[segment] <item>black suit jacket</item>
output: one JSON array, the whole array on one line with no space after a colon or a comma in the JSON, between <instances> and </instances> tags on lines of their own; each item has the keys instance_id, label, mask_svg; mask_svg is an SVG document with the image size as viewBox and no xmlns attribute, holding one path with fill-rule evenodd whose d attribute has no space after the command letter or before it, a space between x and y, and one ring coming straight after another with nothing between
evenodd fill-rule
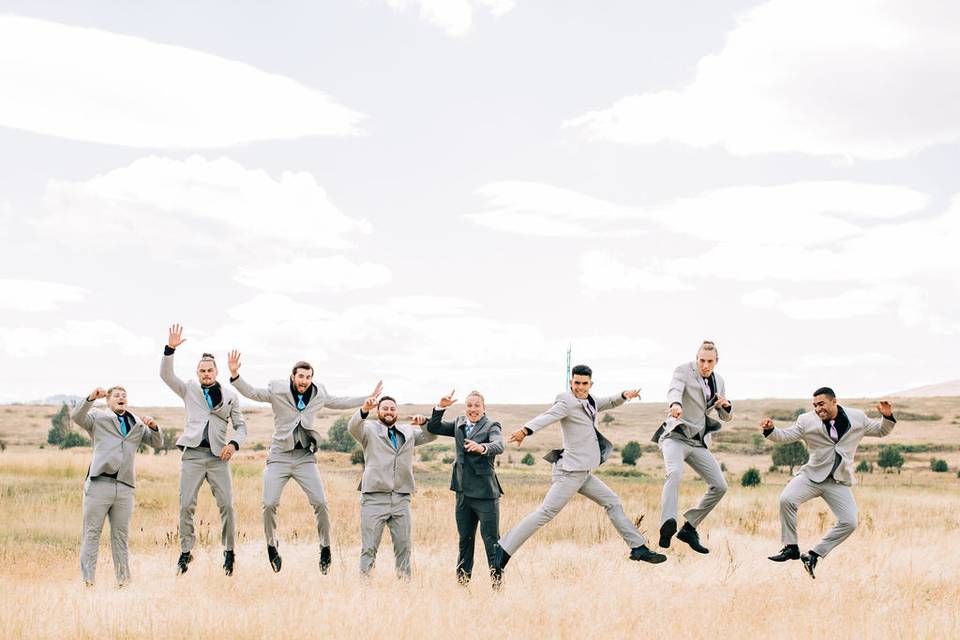
<instances>
[{"instance_id":1,"label":"black suit jacket","mask_svg":"<svg viewBox=\"0 0 960 640\"><path fill-rule=\"evenodd\" d=\"M466 421L465 416L460 416L453 422L442 421L444 410L435 407L426 427L429 433L455 438L456 459L453 466L450 489L471 498L495 499L504 494L494 469L494 458L503 452L504 448L500 424L483 416L476 425L469 439L473 441L487 446L486 454L470 453L464 449Z\"/></svg>"}]
</instances>

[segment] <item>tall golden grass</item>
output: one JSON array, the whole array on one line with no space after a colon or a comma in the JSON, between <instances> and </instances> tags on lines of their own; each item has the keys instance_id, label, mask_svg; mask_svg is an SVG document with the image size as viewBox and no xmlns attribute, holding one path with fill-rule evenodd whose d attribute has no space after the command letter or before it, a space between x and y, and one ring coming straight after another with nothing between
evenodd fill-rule
<instances>
[{"instance_id":1,"label":"tall golden grass","mask_svg":"<svg viewBox=\"0 0 960 640\"><path fill-rule=\"evenodd\" d=\"M82 588L78 564L83 479L90 451L43 451L14 449L0 455L0 585L5 599L0 611L0 638L288 638L303 637L490 638L590 637L735 638L960 638L960 495L955 474L874 475L857 490L861 527L820 566L817 580L811 580L796 562L776 566L764 557L780 549L777 497L787 475L769 475L761 488L743 489L731 477L731 491L700 529L712 553L702 557L675 542L666 564L655 566L627 561L627 550L598 506L579 496L509 563L504 592L493 593L483 572L482 548L478 542L476 578L468 588L459 587L454 578L457 538L446 471L437 468L419 475L420 489L414 498L414 579L408 584L395 579L388 533L372 580L358 575L359 498L355 488L360 469L344 463L345 456L323 456L321 466L334 522L334 568L329 576L320 575L312 511L295 483L288 484L280 509L284 571L274 575L266 562L260 512L263 453L242 452L233 467L239 526L238 566L232 579L222 575L216 510L208 490L203 488L197 515L200 542L188 574L175 577L178 455L138 457L138 485L131 534L133 584L120 591L114 586L107 535L103 539L96 587ZM531 469L503 469L502 528L509 528L538 504L550 481L545 464ZM652 538L657 527L661 479L607 478L632 514L645 514L644 527ZM811 546L833 520L824 503L815 500L801 508L801 545ZM702 481L684 483L681 505L690 505L703 490Z\"/></svg>"}]
</instances>

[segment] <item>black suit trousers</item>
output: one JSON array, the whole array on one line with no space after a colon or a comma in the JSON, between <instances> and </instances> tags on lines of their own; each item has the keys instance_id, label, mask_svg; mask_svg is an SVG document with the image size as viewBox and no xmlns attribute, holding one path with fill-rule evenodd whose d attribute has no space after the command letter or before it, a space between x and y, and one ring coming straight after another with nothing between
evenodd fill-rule
<instances>
[{"instance_id":1,"label":"black suit trousers","mask_svg":"<svg viewBox=\"0 0 960 640\"><path fill-rule=\"evenodd\" d=\"M456 492L456 520L459 537L459 553L457 567L457 574L459 579L469 579L472 574L477 525L479 524L489 567L493 567L495 548L496 544L499 539L499 498L469 498L462 492Z\"/></svg>"}]
</instances>

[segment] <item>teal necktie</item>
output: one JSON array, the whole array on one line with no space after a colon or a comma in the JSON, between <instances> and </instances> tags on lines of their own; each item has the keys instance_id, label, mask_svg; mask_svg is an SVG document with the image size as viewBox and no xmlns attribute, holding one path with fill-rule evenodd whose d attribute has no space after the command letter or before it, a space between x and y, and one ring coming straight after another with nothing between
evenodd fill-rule
<instances>
[{"instance_id":1,"label":"teal necktie","mask_svg":"<svg viewBox=\"0 0 960 640\"><path fill-rule=\"evenodd\" d=\"M398 448L398 444L395 430L391 428L392 429L388 429L388 435L394 449L397 450Z\"/></svg>"},{"instance_id":2,"label":"teal necktie","mask_svg":"<svg viewBox=\"0 0 960 640\"><path fill-rule=\"evenodd\" d=\"M118 415L118 420L120 425L121 433L125 438L129 430L128 429L127 424L124 415Z\"/></svg>"},{"instance_id":3,"label":"teal necktie","mask_svg":"<svg viewBox=\"0 0 960 640\"><path fill-rule=\"evenodd\" d=\"M303 396L302 394L298 394L298 401L297 406L298 410L301 410L305 409L305 404L303 401Z\"/></svg>"},{"instance_id":4,"label":"teal necktie","mask_svg":"<svg viewBox=\"0 0 960 640\"><path fill-rule=\"evenodd\" d=\"M208 404L208 408L212 409L214 405L211 396L209 392L209 389L205 388L203 388L203 392L207 403Z\"/></svg>"}]
</instances>

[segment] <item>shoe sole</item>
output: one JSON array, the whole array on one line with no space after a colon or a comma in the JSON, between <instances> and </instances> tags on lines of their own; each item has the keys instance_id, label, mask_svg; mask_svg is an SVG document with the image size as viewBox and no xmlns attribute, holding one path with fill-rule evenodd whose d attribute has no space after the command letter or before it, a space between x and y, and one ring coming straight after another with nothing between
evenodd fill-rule
<instances>
[{"instance_id":1,"label":"shoe sole","mask_svg":"<svg viewBox=\"0 0 960 640\"><path fill-rule=\"evenodd\" d=\"M675 521L671 519L662 525L660 531L660 537L658 546L662 548L670 548L671 539L677 533L677 526Z\"/></svg>"},{"instance_id":2,"label":"shoe sole","mask_svg":"<svg viewBox=\"0 0 960 640\"><path fill-rule=\"evenodd\" d=\"M806 572L811 578L812 579L816 579L816 578L813 567L812 567L806 562L802 562L803 566L803 567Z\"/></svg>"},{"instance_id":3,"label":"shoe sole","mask_svg":"<svg viewBox=\"0 0 960 640\"><path fill-rule=\"evenodd\" d=\"M799 560L799 558L784 558L768 557L768 560L770 560L774 562L781 563L794 560Z\"/></svg>"},{"instance_id":4,"label":"shoe sole","mask_svg":"<svg viewBox=\"0 0 960 640\"><path fill-rule=\"evenodd\" d=\"M689 546L694 551L700 554L709 554L709 549L701 546L700 548L695 547L693 542L687 540L683 538L678 534L676 537L679 541L683 542Z\"/></svg>"}]
</instances>

